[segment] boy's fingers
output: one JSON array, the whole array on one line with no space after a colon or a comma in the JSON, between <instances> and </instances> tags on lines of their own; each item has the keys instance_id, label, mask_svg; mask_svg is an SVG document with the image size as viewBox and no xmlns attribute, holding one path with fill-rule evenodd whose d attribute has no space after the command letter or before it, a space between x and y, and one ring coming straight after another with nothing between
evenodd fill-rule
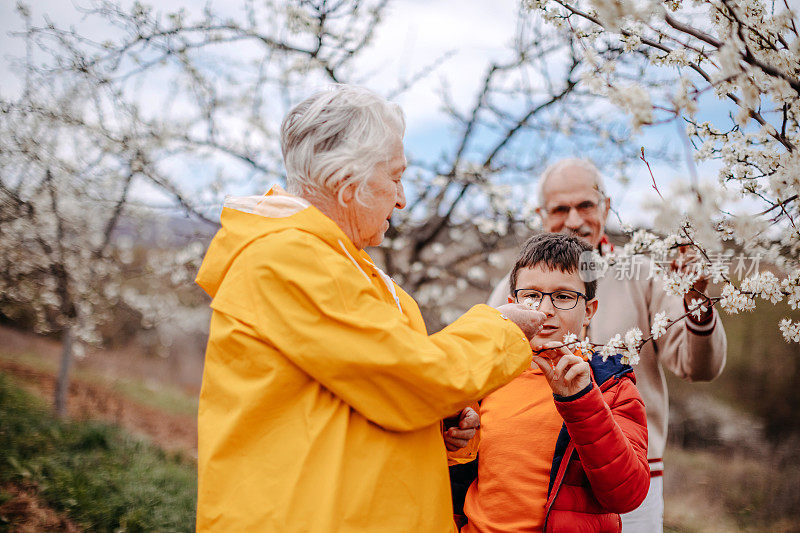
<instances>
[{"instance_id":1,"label":"boy's fingers","mask_svg":"<svg viewBox=\"0 0 800 533\"><path fill-rule=\"evenodd\" d=\"M569 359L568 356L561 356L555 366L554 374L559 377L562 376L569 363Z\"/></svg>"},{"instance_id":2,"label":"boy's fingers","mask_svg":"<svg viewBox=\"0 0 800 533\"><path fill-rule=\"evenodd\" d=\"M556 361L565 355L572 355L570 348L561 342L555 341L550 341L537 347L531 347L541 356Z\"/></svg>"},{"instance_id":3,"label":"boy's fingers","mask_svg":"<svg viewBox=\"0 0 800 533\"><path fill-rule=\"evenodd\" d=\"M540 356L534 355L531 360L541 369L545 376L549 379L552 377L553 369L550 364L550 360Z\"/></svg>"},{"instance_id":4,"label":"boy's fingers","mask_svg":"<svg viewBox=\"0 0 800 533\"><path fill-rule=\"evenodd\" d=\"M544 350L541 354L550 357L555 357L558 350L563 344L563 343L555 341L550 341L543 344L540 349Z\"/></svg>"},{"instance_id":5,"label":"boy's fingers","mask_svg":"<svg viewBox=\"0 0 800 533\"><path fill-rule=\"evenodd\" d=\"M570 382L583 373L584 369L582 364L577 364L569 368L565 375L564 380Z\"/></svg>"},{"instance_id":6,"label":"boy's fingers","mask_svg":"<svg viewBox=\"0 0 800 533\"><path fill-rule=\"evenodd\" d=\"M554 374L556 379L560 379L563 375L564 368L566 368L565 364L563 365L560 363L567 357L575 357L569 349L565 346L562 345L558 348L553 350L551 360L554 367L555 372Z\"/></svg>"},{"instance_id":7,"label":"boy's fingers","mask_svg":"<svg viewBox=\"0 0 800 533\"><path fill-rule=\"evenodd\" d=\"M568 368L574 365L583 361L581 358L572 354L561 356L556 366L555 371L555 375L559 378L563 376Z\"/></svg>"}]
</instances>

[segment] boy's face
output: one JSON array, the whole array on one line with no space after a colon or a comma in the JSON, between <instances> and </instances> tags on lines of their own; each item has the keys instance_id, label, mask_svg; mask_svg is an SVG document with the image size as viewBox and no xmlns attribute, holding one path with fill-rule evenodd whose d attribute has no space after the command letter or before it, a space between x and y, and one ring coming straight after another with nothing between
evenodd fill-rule
<instances>
[{"instance_id":1,"label":"boy's face","mask_svg":"<svg viewBox=\"0 0 800 533\"><path fill-rule=\"evenodd\" d=\"M572 333L580 338L582 327L589 324L598 307L598 300L594 299L588 302L581 296L574 308L567 310L555 308L550 297L544 295L538 309L547 316L542 329L531 341L533 349L538 349L545 343L555 341L562 341L565 334ZM515 289L534 289L544 292L552 292L562 290L576 291L585 294L585 284L580 278L578 270L569 273L558 270L549 270L546 265L541 264L530 268L523 268L519 270ZM513 296L509 296L509 304L514 302Z\"/></svg>"}]
</instances>

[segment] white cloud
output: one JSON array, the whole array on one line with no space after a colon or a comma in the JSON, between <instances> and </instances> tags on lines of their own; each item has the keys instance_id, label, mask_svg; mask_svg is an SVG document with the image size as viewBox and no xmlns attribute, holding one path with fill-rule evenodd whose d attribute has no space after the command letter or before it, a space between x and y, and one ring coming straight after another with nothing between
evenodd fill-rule
<instances>
[{"instance_id":1,"label":"white cloud","mask_svg":"<svg viewBox=\"0 0 800 533\"><path fill-rule=\"evenodd\" d=\"M427 122L442 120L438 117L440 78L447 78L455 102L467 105L474 99L489 61L507 55L506 46L514 38L517 2L513 0L490 2L471 0L459 2L457 8L450 2L428 2L417 0L404 0L392 4L375 41L373 49L361 59L365 71L374 73L367 82L370 87L380 91L391 91L397 87L398 80L412 76L449 52L457 52L431 75L422 80L398 98L407 115L411 131L416 128L424 129Z\"/></svg>"}]
</instances>

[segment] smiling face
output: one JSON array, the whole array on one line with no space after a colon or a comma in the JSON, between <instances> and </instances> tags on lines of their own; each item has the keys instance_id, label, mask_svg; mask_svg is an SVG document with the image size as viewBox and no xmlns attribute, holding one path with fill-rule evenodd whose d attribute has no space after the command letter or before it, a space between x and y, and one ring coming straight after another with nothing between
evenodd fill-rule
<instances>
[{"instance_id":1,"label":"smiling face","mask_svg":"<svg viewBox=\"0 0 800 533\"><path fill-rule=\"evenodd\" d=\"M596 249L604 235L604 228L610 207L610 201L600 193L596 179L588 169L576 165L566 166L547 178L542 187L542 207L537 210L542 219L544 228L547 232L572 234Z\"/></svg>"},{"instance_id":2,"label":"smiling face","mask_svg":"<svg viewBox=\"0 0 800 533\"><path fill-rule=\"evenodd\" d=\"M359 249L371 246L378 246L383 240L384 236L390 225L390 219L395 208L404 209L406 202L402 181L402 176L406 168L406 161L401 137L398 135L393 137L389 144L389 155L386 161L376 165L360 196L362 203L355 198L354 191L344 195L347 204L341 226Z\"/></svg>"},{"instance_id":3,"label":"smiling face","mask_svg":"<svg viewBox=\"0 0 800 533\"><path fill-rule=\"evenodd\" d=\"M569 332L581 337L582 326L588 326L598 307L597 298L587 302L583 297L579 297L577 305L573 309L565 310L555 308L549 296L544 296L537 310L547 315L542 330L530 341L533 348L538 349L545 343L553 341L562 341L564 336ZM544 292L552 292L562 290L576 291L585 294L586 288L577 270L573 272L563 272L559 270L551 270L544 264L538 264L532 267L519 269L517 276L516 289L534 289ZM509 304L514 302L513 297L509 296Z\"/></svg>"}]
</instances>

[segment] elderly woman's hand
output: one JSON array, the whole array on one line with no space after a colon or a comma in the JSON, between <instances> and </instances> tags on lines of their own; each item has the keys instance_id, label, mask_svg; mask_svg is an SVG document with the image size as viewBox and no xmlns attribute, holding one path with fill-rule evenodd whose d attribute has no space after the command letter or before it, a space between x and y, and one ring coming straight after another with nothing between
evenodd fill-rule
<instances>
[{"instance_id":1,"label":"elderly woman's hand","mask_svg":"<svg viewBox=\"0 0 800 533\"><path fill-rule=\"evenodd\" d=\"M546 318L545 314L539 311L536 311L525 305L516 303L507 303L496 308L505 317L516 324L523 332L529 341L541 330L542 324Z\"/></svg>"},{"instance_id":2,"label":"elderly woman's hand","mask_svg":"<svg viewBox=\"0 0 800 533\"><path fill-rule=\"evenodd\" d=\"M446 449L450 451L454 451L467 446L468 442L475 436L477 430L480 426L480 418L477 412L468 406L457 415L458 423L445 429L444 438Z\"/></svg>"}]
</instances>

